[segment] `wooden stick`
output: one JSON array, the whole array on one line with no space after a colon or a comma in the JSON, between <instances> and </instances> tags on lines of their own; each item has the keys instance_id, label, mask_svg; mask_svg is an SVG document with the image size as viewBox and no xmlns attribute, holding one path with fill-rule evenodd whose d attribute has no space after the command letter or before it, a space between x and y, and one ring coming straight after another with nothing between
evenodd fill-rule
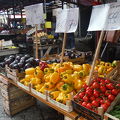
<instances>
[{"instance_id":1,"label":"wooden stick","mask_svg":"<svg viewBox=\"0 0 120 120\"><path fill-rule=\"evenodd\" d=\"M94 58L91 69L88 80L87 81L88 86L91 82L91 79L93 74L96 61L98 58L98 57L102 43L102 39L103 41L105 31L102 31L100 35L99 41L97 46Z\"/></svg>"},{"instance_id":2,"label":"wooden stick","mask_svg":"<svg viewBox=\"0 0 120 120\"><path fill-rule=\"evenodd\" d=\"M36 24L35 26L36 30L35 34L36 46L36 59L38 59L38 36L37 35L38 25Z\"/></svg>"},{"instance_id":3,"label":"wooden stick","mask_svg":"<svg viewBox=\"0 0 120 120\"><path fill-rule=\"evenodd\" d=\"M61 65L63 62L63 60L65 48L67 36L67 33L64 33L64 37L63 41L62 50L61 61Z\"/></svg>"}]
</instances>

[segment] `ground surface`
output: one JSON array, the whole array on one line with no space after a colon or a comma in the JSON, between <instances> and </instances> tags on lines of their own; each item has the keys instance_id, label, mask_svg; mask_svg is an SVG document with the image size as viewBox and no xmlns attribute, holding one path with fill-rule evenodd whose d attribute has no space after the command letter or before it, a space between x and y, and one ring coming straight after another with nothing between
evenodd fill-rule
<instances>
[{"instance_id":1,"label":"ground surface","mask_svg":"<svg viewBox=\"0 0 120 120\"><path fill-rule=\"evenodd\" d=\"M12 117L9 116L5 114L4 109L3 111L2 98L0 94L0 120L62 120L62 117L64 116L58 115L58 113L56 111L42 103L38 102L37 101L37 105L27 109L19 113Z\"/></svg>"}]
</instances>

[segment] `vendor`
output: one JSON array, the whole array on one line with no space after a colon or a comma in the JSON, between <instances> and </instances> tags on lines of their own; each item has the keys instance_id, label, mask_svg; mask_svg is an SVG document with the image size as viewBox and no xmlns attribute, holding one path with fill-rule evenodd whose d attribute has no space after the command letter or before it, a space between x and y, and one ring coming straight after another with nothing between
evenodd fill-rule
<instances>
[{"instance_id":1,"label":"vendor","mask_svg":"<svg viewBox=\"0 0 120 120\"><path fill-rule=\"evenodd\" d=\"M75 49L75 38L74 33L67 33L67 38L66 45L66 49Z\"/></svg>"}]
</instances>

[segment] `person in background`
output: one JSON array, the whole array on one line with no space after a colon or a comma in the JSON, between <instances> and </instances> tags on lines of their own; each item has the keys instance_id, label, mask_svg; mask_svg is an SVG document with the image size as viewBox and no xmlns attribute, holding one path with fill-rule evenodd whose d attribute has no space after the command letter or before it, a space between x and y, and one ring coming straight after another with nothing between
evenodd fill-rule
<instances>
[{"instance_id":1,"label":"person in background","mask_svg":"<svg viewBox=\"0 0 120 120\"><path fill-rule=\"evenodd\" d=\"M74 33L67 33L66 48L67 49L75 49L75 38Z\"/></svg>"}]
</instances>

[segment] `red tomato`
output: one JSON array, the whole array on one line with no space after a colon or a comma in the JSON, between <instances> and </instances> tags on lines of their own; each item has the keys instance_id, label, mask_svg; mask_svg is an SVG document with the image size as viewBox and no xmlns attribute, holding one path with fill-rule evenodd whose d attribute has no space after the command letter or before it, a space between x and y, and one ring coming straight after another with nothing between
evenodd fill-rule
<instances>
[{"instance_id":1,"label":"red tomato","mask_svg":"<svg viewBox=\"0 0 120 120\"><path fill-rule=\"evenodd\" d=\"M90 99L86 96L83 97L84 102L88 102L89 100Z\"/></svg>"},{"instance_id":2,"label":"red tomato","mask_svg":"<svg viewBox=\"0 0 120 120\"><path fill-rule=\"evenodd\" d=\"M105 81L106 85L107 83L111 83L111 81L107 79Z\"/></svg>"},{"instance_id":3,"label":"red tomato","mask_svg":"<svg viewBox=\"0 0 120 120\"><path fill-rule=\"evenodd\" d=\"M105 95L107 96L111 94L111 90L106 90Z\"/></svg>"},{"instance_id":4,"label":"red tomato","mask_svg":"<svg viewBox=\"0 0 120 120\"><path fill-rule=\"evenodd\" d=\"M91 103L87 103L86 107L89 109L92 109L92 104Z\"/></svg>"},{"instance_id":5,"label":"red tomato","mask_svg":"<svg viewBox=\"0 0 120 120\"><path fill-rule=\"evenodd\" d=\"M79 98L78 95L76 95L73 97L75 101L76 100Z\"/></svg>"},{"instance_id":6,"label":"red tomato","mask_svg":"<svg viewBox=\"0 0 120 120\"><path fill-rule=\"evenodd\" d=\"M112 92L112 94L116 96L117 95L119 91L117 89L113 89Z\"/></svg>"},{"instance_id":7,"label":"red tomato","mask_svg":"<svg viewBox=\"0 0 120 120\"><path fill-rule=\"evenodd\" d=\"M103 99L100 97L95 100L98 101L100 104L100 101Z\"/></svg>"},{"instance_id":8,"label":"red tomato","mask_svg":"<svg viewBox=\"0 0 120 120\"><path fill-rule=\"evenodd\" d=\"M100 83L104 83L105 85L105 81L106 80L102 79L101 78Z\"/></svg>"},{"instance_id":9,"label":"red tomato","mask_svg":"<svg viewBox=\"0 0 120 120\"><path fill-rule=\"evenodd\" d=\"M85 83L82 87L85 89L88 87Z\"/></svg>"},{"instance_id":10,"label":"red tomato","mask_svg":"<svg viewBox=\"0 0 120 120\"><path fill-rule=\"evenodd\" d=\"M95 89L100 87L100 84L97 82L93 82L92 87L93 88Z\"/></svg>"},{"instance_id":11,"label":"red tomato","mask_svg":"<svg viewBox=\"0 0 120 120\"><path fill-rule=\"evenodd\" d=\"M82 102L82 106L86 107L87 103L88 102Z\"/></svg>"},{"instance_id":12,"label":"red tomato","mask_svg":"<svg viewBox=\"0 0 120 120\"><path fill-rule=\"evenodd\" d=\"M106 103L109 107L111 103L111 101L109 100L105 100L105 102L103 103Z\"/></svg>"},{"instance_id":13,"label":"red tomato","mask_svg":"<svg viewBox=\"0 0 120 120\"><path fill-rule=\"evenodd\" d=\"M108 97L109 100L112 101L116 98L115 97L114 95L110 94Z\"/></svg>"},{"instance_id":14,"label":"red tomato","mask_svg":"<svg viewBox=\"0 0 120 120\"><path fill-rule=\"evenodd\" d=\"M106 104L102 104L101 107L103 107L104 111L106 111L108 109L108 105Z\"/></svg>"},{"instance_id":15,"label":"red tomato","mask_svg":"<svg viewBox=\"0 0 120 120\"><path fill-rule=\"evenodd\" d=\"M90 99L92 101L96 99L94 96L91 96Z\"/></svg>"},{"instance_id":16,"label":"red tomato","mask_svg":"<svg viewBox=\"0 0 120 120\"><path fill-rule=\"evenodd\" d=\"M103 104L104 102L104 100L100 100L100 104Z\"/></svg>"},{"instance_id":17,"label":"red tomato","mask_svg":"<svg viewBox=\"0 0 120 120\"><path fill-rule=\"evenodd\" d=\"M100 93L96 90L94 90L93 94L97 99L100 95Z\"/></svg>"},{"instance_id":18,"label":"red tomato","mask_svg":"<svg viewBox=\"0 0 120 120\"><path fill-rule=\"evenodd\" d=\"M106 90L106 87L104 86L100 86L100 90L103 92L107 91Z\"/></svg>"},{"instance_id":19,"label":"red tomato","mask_svg":"<svg viewBox=\"0 0 120 120\"><path fill-rule=\"evenodd\" d=\"M95 100L93 102L92 100L92 105L96 107L100 106L99 105L99 102Z\"/></svg>"},{"instance_id":20,"label":"red tomato","mask_svg":"<svg viewBox=\"0 0 120 120\"><path fill-rule=\"evenodd\" d=\"M86 90L85 94L86 92L86 95L91 96L92 95L92 91L90 90Z\"/></svg>"},{"instance_id":21,"label":"red tomato","mask_svg":"<svg viewBox=\"0 0 120 120\"><path fill-rule=\"evenodd\" d=\"M101 78L99 78L95 79L99 82L101 81Z\"/></svg>"},{"instance_id":22,"label":"red tomato","mask_svg":"<svg viewBox=\"0 0 120 120\"><path fill-rule=\"evenodd\" d=\"M107 88L111 90L112 89L114 89L114 87L112 83L110 83L106 85Z\"/></svg>"},{"instance_id":23,"label":"red tomato","mask_svg":"<svg viewBox=\"0 0 120 120\"><path fill-rule=\"evenodd\" d=\"M84 98L85 92L81 92L80 94L79 92L79 96L82 100L83 96Z\"/></svg>"},{"instance_id":24,"label":"red tomato","mask_svg":"<svg viewBox=\"0 0 120 120\"><path fill-rule=\"evenodd\" d=\"M115 85L119 87L120 87L120 84Z\"/></svg>"},{"instance_id":25,"label":"red tomato","mask_svg":"<svg viewBox=\"0 0 120 120\"><path fill-rule=\"evenodd\" d=\"M82 105L82 101L79 101L79 104Z\"/></svg>"},{"instance_id":26,"label":"red tomato","mask_svg":"<svg viewBox=\"0 0 120 120\"><path fill-rule=\"evenodd\" d=\"M86 90L92 91L93 89L89 87L87 87Z\"/></svg>"}]
</instances>

